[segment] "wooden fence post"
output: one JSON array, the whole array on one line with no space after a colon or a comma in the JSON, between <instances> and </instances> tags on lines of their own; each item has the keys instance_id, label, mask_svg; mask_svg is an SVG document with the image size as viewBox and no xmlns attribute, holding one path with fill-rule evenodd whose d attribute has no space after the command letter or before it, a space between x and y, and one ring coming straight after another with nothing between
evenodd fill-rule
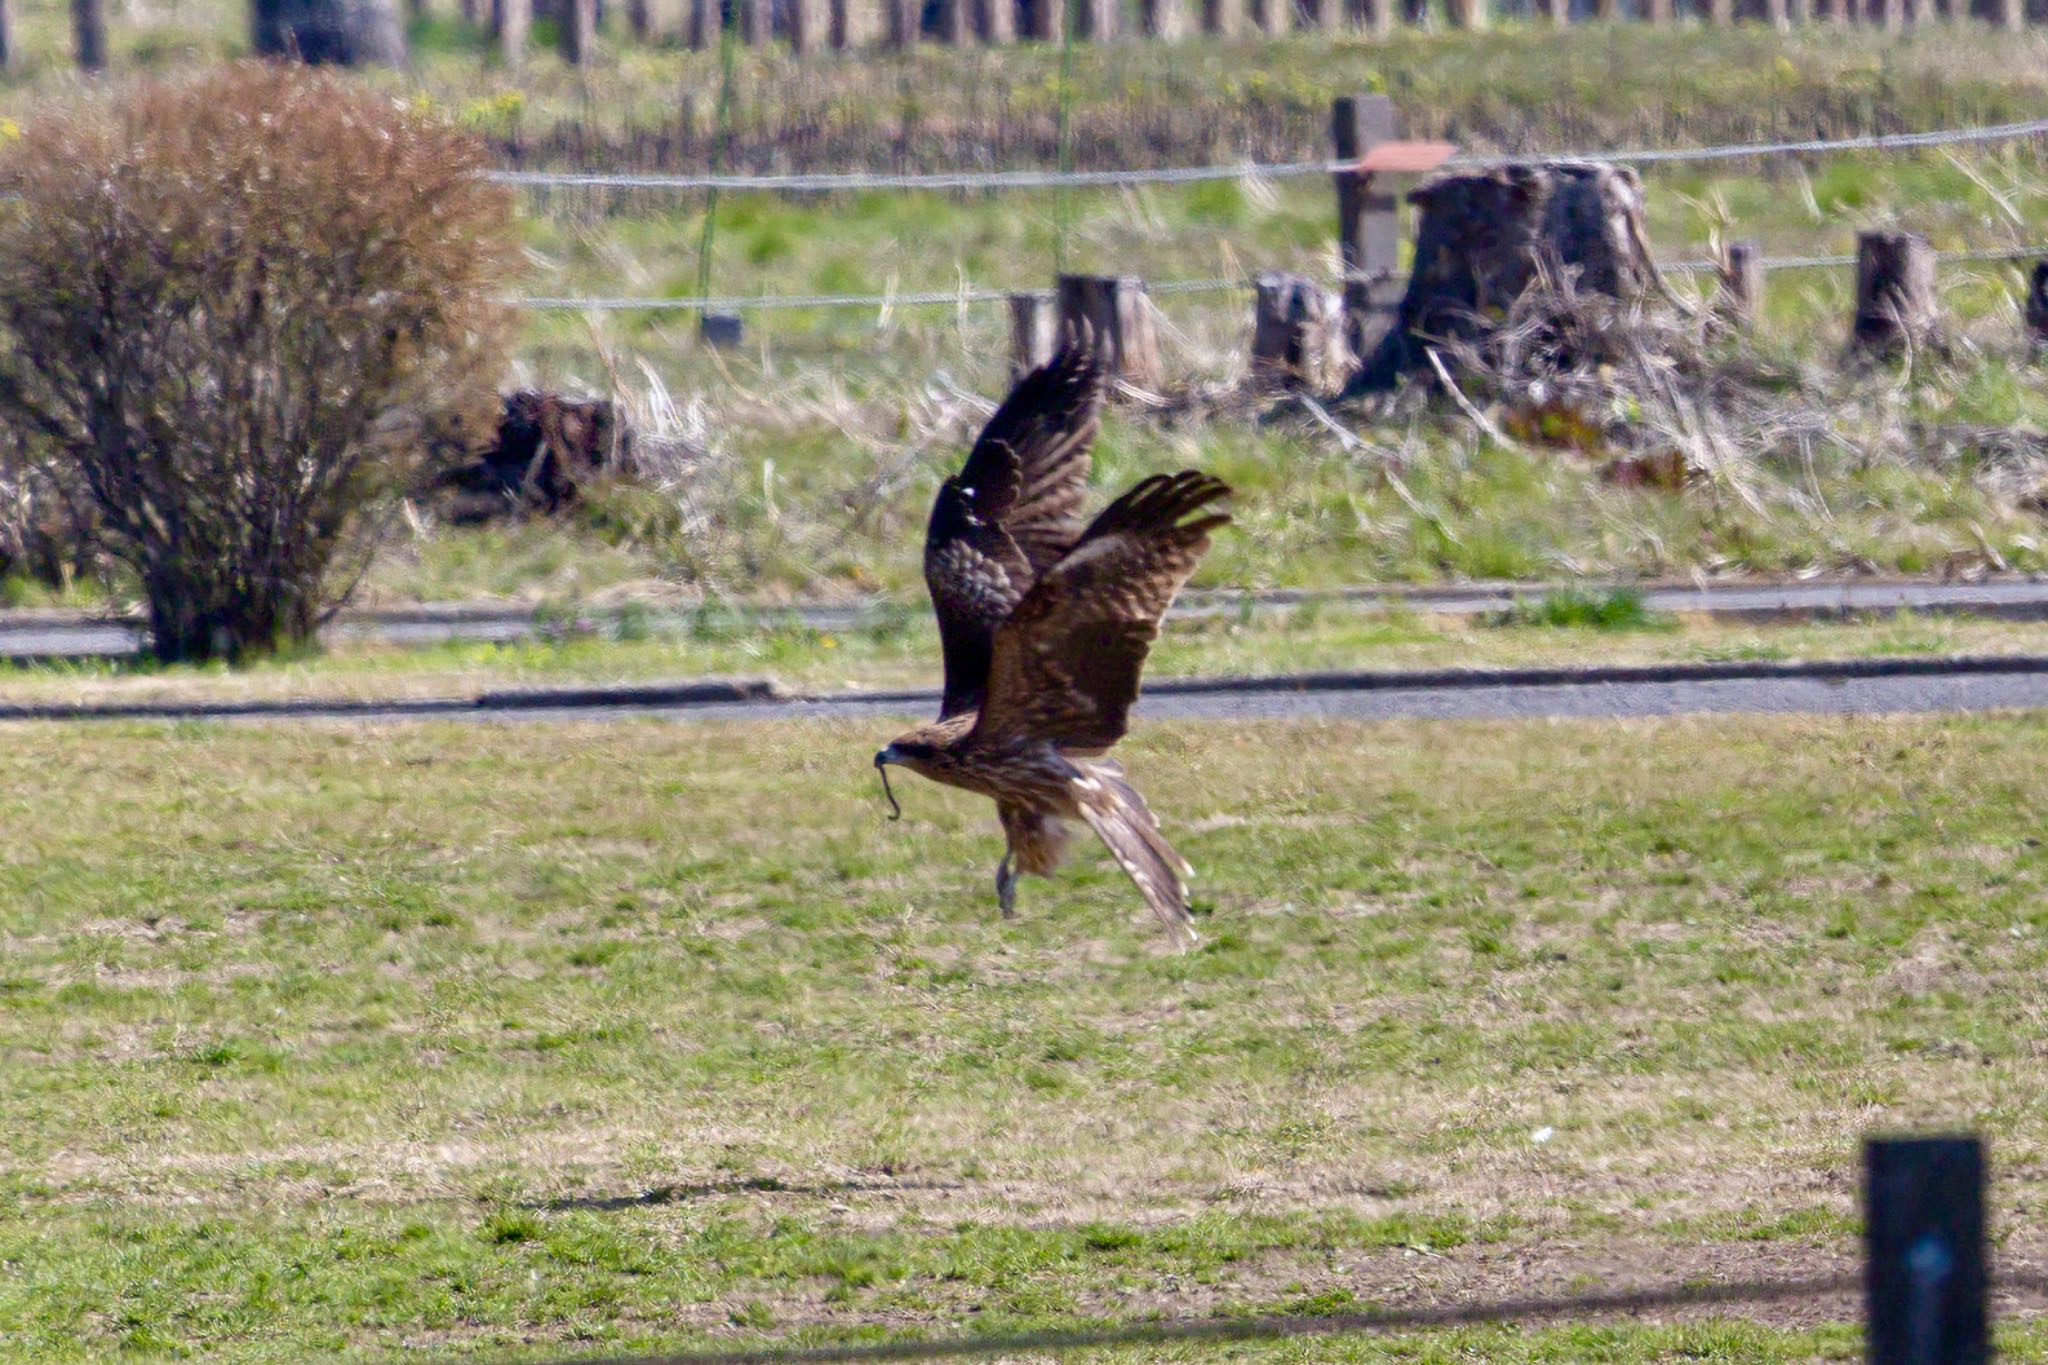
<instances>
[{"instance_id":1,"label":"wooden fence post","mask_svg":"<svg viewBox=\"0 0 2048 1365\"><path fill-rule=\"evenodd\" d=\"M773 9L772 0L735 0L741 41L751 47L765 46L773 39Z\"/></svg>"},{"instance_id":2,"label":"wooden fence post","mask_svg":"<svg viewBox=\"0 0 2048 1365\"><path fill-rule=\"evenodd\" d=\"M1027 373L1049 361L1054 353L1055 331L1052 301L1044 295L1036 293L1011 293L1007 300L1011 324L1011 380L1013 384Z\"/></svg>"},{"instance_id":3,"label":"wooden fence post","mask_svg":"<svg viewBox=\"0 0 2048 1365\"><path fill-rule=\"evenodd\" d=\"M1867 1361L1872 1365L1986 1365L1990 1358L1984 1199L1985 1163L1982 1142L1974 1136L1878 1140L1867 1141L1864 1154Z\"/></svg>"},{"instance_id":4,"label":"wooden fence post","mask_svg":"<svg viewBox=\"0 0 2048 1365\"><path fill-rule=\"evenodd\" d=\"M902 50L914 49L921 36L921 6L917 0L882 0L885 18L885 43L892 48Z\"/></svg>"},{"instance_id":5,"label":"wooden fence post","mask_svg":"<svg viewBox=\"0 0 2048 1365\"><path fill-rule=\"evenodd\" d=\"M1391 327L1399 292L1391 278L1398 267L1400 243L1396 198L1388 190L1373 191L1371 175L1339 170L1335 176L1343 286L1345 340L1356 357L1368 356ZM1336 98L1331 109L1334 158L1341 162L1356 162L1373 147L1396 136L1396 114L1390 97L1381 94Z\"/></svg>"},{"instance_id":6,"label":"wooden fence post","mask_svg":"<svg viewBox=\"0 0 2048 1365\"><path fill-rule=\"evenodd\" d=\"M80 70L94 72L103 70L107 62L107 31L102 0L71 0L75 61Z\"/></svg>"},{"instance_id":7,"label":"wooden fence post","mask_svg":"<svg viewBox=\"0 0 2048 1365\"><path fill-rule=\"evenodd\" d=\"M1919 234L1895 229L1859 233L1854 317L1851 338L1851 351L1878 356L1890 356L1937 341L1941 330L1938 299L1935 291L1936 259L1930 242Z\"/></svg>"},{"instance_id":8,"label":"wooden fence post","mask_svg":"<svg viewBox=\"0 0 2048 1365\"><path fill-rule=\"evenodd\" d=\"M516 69L523 64L531 27L532 8L531 0L494 0L492 11L494 28L502 63L508 68Z\"/></svg>"},{"instance_id":9,"label":"wooden fence post","mask_svg":"<svg viewBox=\"0 0 2048 1365\"><path fill-rule=\"evenodd\" d=\"M1104 358L1109 375L1141 389L1157 391L1161 386L1163 376L1150 302L1143 280L1132 276L1061 275L1057 281L1060 345L1089 347Z\"/></svg>"},{"instance_id":10,"label":"wooden fence post","mask_svg":"<svg viewBox=\"0 0 2048 1365\"><path fill-rule=\"evenodd\" d=\"M1754 323L1761 309L1765 277L1761 256L1756 241L1744 240L1728 244L1718 270L1719 291L1714 306L1714 317L1727 324L1746 328Z\"/></svg>"},{"instance_id":11,"label":"wooden fence post","mask_svg":"<svg viewBox=\"0 0 2048 1365\"><path fill-rule=\"evenodd\" d=\"M1117 21L1118 9L1116 0L1077 0L1075 15L1075 37L1080 40L1095 42L1107 42L1117 37Z\"/></svg>"},{"instance_id":12,"label":"wooden fence post","mask_svg":"<svg viewBox=\"0 0 2048 1365\"><path fill-rule=\"evenodd\" d=\"M583 66L594 54L596 27L596 0L566 0L561 8L558 38L559 51L564 61L573 66Z\"/></svg>"},{"instance_id":13,"label":"wooden fence post","mask_svg":"<svg viewBox=\"0 0 2048 1365\"><path fill-rule=\"evenodd\" d=\"M816 50L820 44L818 0L787 0L786 17L788 41L793 55L806 55Z\"/></svg>"}]
</instances>

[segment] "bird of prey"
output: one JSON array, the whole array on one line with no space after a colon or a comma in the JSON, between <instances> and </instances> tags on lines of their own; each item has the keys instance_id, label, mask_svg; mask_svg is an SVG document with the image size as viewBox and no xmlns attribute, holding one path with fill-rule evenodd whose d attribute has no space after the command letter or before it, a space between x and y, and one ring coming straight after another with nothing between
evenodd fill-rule
<instances>
[{"instance_id":1,"label":"bird of prey","mask_svg":"<svg viewBox=\"0 0 2048 1365\"><path fill-rule=\"evenodd\" d=\"M1195 470L1145 478L1085 525L1080 518L1105 379L1091 350L1074 346L1023 378L990 419L963 466L937 493L927 532L924 570L942 638L944 685L939 719L895 739L874 757L887 792L890 763L993 798L1008 845L995 877L1001 912L1013 915L1018 875L1051 876L1064 855L1068 820L1083 820L1098 834L1178 944L1194 943L1184 878L1192 871L1164 839L1148 806L1107 751L1121 737L1159 621L1228 515L1211 507L1231 494L1225 483Z\"/></svg>"}]
</instances>

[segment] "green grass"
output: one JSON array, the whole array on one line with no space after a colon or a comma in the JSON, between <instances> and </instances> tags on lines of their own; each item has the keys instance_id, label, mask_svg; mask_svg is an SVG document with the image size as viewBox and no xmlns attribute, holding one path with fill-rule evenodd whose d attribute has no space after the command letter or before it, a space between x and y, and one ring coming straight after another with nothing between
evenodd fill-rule
<instances>
[{"instance_id":1,"label":"green grass","mask_svg":"<svg viewBox=\"0 0 2048 1365\"><path fill-rule=\"evenodd\" d=\"M1992 1139L2003 1254L2040 1254L2029 1208L2044 1195L2035 984L2047 963L2039 716L1934 720L1733 720L1584 725L1147 726L1125 757L1201 875L1202 950L1171 956L1114 868L1091 849L1001 922L987 881L998 847L984 806L925 784L906 789L906 823L886 823L865 760L889 725L12 729L0 754L0 1109L0 1354L58 1360L180 1352L247 1361L427 1348L459 1354L657 1349L712 1340L998 1330L1176 1314L1453 1299L1835 1266L1853 1252L1856 1141L1871 1128L1978 1127ZM1283 1358L1810 1359L1853 1355L1851 1333L1765 1312L1762 1319L1451 1333L1410 1348L1334 1342L1274 1353ZM2024 1320L2010 1329L2020 1359L2048 1355L2048 1338Z\"/></svg>"}]
</instances>

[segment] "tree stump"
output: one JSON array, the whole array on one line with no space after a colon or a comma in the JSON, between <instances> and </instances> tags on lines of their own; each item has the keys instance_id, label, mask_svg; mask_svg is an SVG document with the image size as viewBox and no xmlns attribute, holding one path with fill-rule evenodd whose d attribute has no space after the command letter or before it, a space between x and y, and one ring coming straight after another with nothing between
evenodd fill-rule
<instances>
[{"instance_id":1,"label":"tree stump","mask_svg":"<svg viewBox=\"0 0 2048 1365\"><path fill-rule=\"evenodd\" d=\"M1714 315L1721 323L1740 328L1753 326L1763 298L1764 274L1761 255L1755 241L1739 241L1728 245L1718 269L1719 290L1714 307Z\"/></svg>"},{"instance_id":2,"label":"tree stump","mask_svg":"<svg viewBox=\"0 0 2048 1365\"><path fill-rule=\"evenodd\" d=\"M1060 344L1091 349L1103 358L1109 375L1140 389L1157 391L1163 376L1150 301L1143 281L1135 276L1062 275L1057 281Z\"/></svg>"},{"instance_id":3,"label":"tree stump","mask_svg":"<svg viewBox=\"0 0 2048 1365\"><path fill-rule=\"evenodd\" d=\"M1635 171L1619 165L1553 162L1513 164L1480 172L1445 175L1414 190L1408 198L1419 210L1413 268L1390 330L1374 350L1346 393L1387 389L1405 376L1433 374L1429 351L1469 342L1483 350L1531 286L1548 279L1562 289L1568 280L1576 297L1631 302L1659 283L1643 224L1643 191Z\"/></svg>"},{"instance_id":4,"label":"tree stump","mask_svg":"<svg viewBox=\"0 0 2048 1365\"><path fill-rule=\"evenodd\" d=\"M2032 272L2024 313L2025 320L2036 349L2048 346L2048 259L2036 264Z\"/></svg>"},{"instance_id":5,"label":"tree stump","mask_svg":"<svg viewBox=\"0 0 2048 1365\"><path fill-rule=\"evenodd\" d=\"M1935 291L1935 256L1929 241L1915 232L1891 230L1859 233L1855 309L1850 345L1853 352L1884 359L1939 342L1941 331L1938 300Z\"/></svg>"},{"instance_id":6,"label":"tree stump","mask_svg":"<svg viewBox=\"0 0 2048 1365\"><path fill-rule=\"evenodd\" d=\"M1007 297L1011 326L1012 356L1010 374L1013 383L1052 358L1055 344L1055 331L1052 301L1038 293L1013 293Z\"/></svg>"},{"instance_id":7,"label":"tree stump","mask_svg":"<svg viewBox=\"0 0 2048 1365\"><path fill-rule=\"evenodd\" d=\"M1255 316L1251 364L1253 383L1263 389L1297 389L1319 392L1336 388L1349 373L1349 349L1345 343L1342 298L1302 275L1274 271L1261 273L1255 281Z\"/></svg>"}]
</instances>

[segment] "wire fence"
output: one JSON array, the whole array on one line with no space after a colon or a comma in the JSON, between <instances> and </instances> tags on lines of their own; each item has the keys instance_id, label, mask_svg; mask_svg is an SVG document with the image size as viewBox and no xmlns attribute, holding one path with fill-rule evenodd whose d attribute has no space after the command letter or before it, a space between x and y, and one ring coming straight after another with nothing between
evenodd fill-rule
<instances>
[{"instance_id":1,"label":"wire fence","mask_svg":"<svg viewBox=\"0 0 2048 1365\"><path fill-rule=\"evenodd\" d=\"M961 288L898 293L672 297L654 296L591 297L537 296L516 300L520 307L534 311L640 312L676 311L738 313L786 310L873 310L920 307L963 307L1003 302L1018 295L1049 299L1054 291L1043 289ZM1256 287L1252 278L1213 278L1147 282L1148 292L1157 297L1231 292L1248 294ZM2048 257L2048 243L2022 246L1961 249L1936 253L1936 260L1944 264L2005 262ZM1854 254L1771 256L1758 263L1768 273L1855 265ZM1674 274L1715 272L1721 265L1712 259L1698 258L1658 264L1661 271Z\"/></svg>"},{"instance_id":2,"label":"wire fence","mask_svg":"<svg viewBox=\"0 0 2048 1365\"><path fill-rule=\"evenodd\" d=\"M997 190L1187 184L1224 180L1333 174L1353 168L1347 161L1319 161L1097 171L944 172L927 174L837 173L775 175L688 175L499 171L494 180L529 188L733 192L822 193L879 190ZM1624 164L1691 163L1739 159L1990 144L2048 136L2048 118L1917 132L1679 148L1453 157L1446 168L1485 168L1527 158ZM737 296L711 296L701 287L696 296L531 296L513 301L524 310L599 313L750 313L798 310L876 310L987 305L1022 294L1045 298L1051 291L967 287L925 291ZM1251 291L1251 279L1219 277L1148 282L1149 293L1160 296ZM1975 248L1938 254L1943 263L2015 260L2048 252L2048 247ZM1853 255L1808 255L1766 258L1760 265L1769 272L1853 265ZM1718 262L1686 259L1661 266L1667 272L1684 274L1715 270Z\"/></svg>"},{"instance_id":3,"label":"wire fence","mask_svg":"<svg viewBox=\"0 0 2048 1365\"><path fill-rule=\"evenodd\" d=\"M1303 162L1220 164L1196 167L1073 171L1044 170L914 173L859 172L752 175L498 171L491 177L501 183L528 188L803 193L898 191L1017 190L1190 184L1225 180L1272 179L1333 174L1353 168L1343 160L1317 160ZM1680 148L1453 156L1447 168L1483 168L1531 158L1632 165L1697 162L1797 155L1820 155L1863 150L1891 151L2012 141L2048 135L2048 118L1909 133Z\"/></svg>"}]
</instances>

